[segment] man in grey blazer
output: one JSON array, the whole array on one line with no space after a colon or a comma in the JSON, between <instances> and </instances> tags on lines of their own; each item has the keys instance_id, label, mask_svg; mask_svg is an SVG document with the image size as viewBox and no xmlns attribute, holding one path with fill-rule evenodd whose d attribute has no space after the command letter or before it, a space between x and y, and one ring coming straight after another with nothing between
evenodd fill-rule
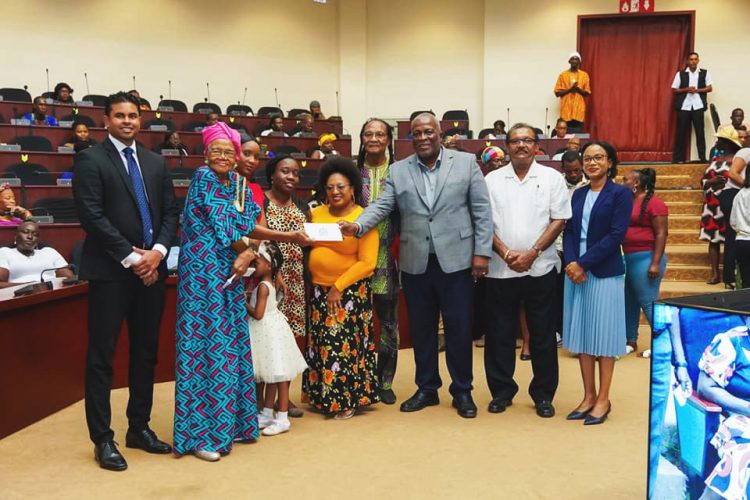
<instances>
[{"instance_id":1,"label":"man in grey blazer","mask_svg":"<svg viewBox=\"0 0 750 500\"><path fill-rule=\"evenodd\" d=\"M361 236L397 208L400 216L400 266L407 305L416 369L417 392L400 406L401 411L410 412L439 404L437 392L442 384L439 373L437 336L439 318L442 313L445 330L447 364L452 380L450 388L454 406L461 417L474 418L477 411L471 396L472 384L472 341L473 281L486 274L492 250L492 222L487 187L473 155L442 148L440 144L441 132L439 123L433 115L424 112L411 122L412 141L416 154L393 164L384 189L379 198L367 208L354 223L339 222L343 234Z\"/></svg>"}]
</instances>

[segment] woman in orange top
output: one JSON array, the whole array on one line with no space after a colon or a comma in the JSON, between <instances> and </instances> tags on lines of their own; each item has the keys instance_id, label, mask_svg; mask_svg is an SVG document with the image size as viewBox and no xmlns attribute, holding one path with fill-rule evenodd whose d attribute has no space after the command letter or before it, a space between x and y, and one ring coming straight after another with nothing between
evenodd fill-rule
<instances>
[{"instance_id":1,"label":"woman in orange top","mask_svg":"<svg viewBox=\"0 0 750 500\"><path fill-rule=\"evenodd\" d=\"M372 335L372 293L369 279L375 268L378 249L378 230L371 230L361 238L345 237L339 242L314 242L308 265L313 285L310 301L310 316L307 347L305 357L309 367L303 377L303 392L310 404L327 413L335 414L334 419L347 419L352 417L357 409L379 401L377 389L375 347ZM341 220L353 222L361 212L362 181L359 171L351 160L341 157L331 157L321 168L316 191L325 194L325 204L311 210L312 223L336 223Z\"/></svg>"}]
</instances>

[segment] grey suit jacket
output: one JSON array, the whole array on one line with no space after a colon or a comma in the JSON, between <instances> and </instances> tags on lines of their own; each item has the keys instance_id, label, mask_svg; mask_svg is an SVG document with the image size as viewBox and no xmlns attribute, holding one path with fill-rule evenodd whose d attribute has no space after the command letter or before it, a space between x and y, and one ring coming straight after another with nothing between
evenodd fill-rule
<instances>
[{"instance_id":1,"label":"grey suit jacket","mask_svg":"<svg viewBox=\"0 0 750 500\"><path fill-rule=\"evenodd\" d=\"M472 257L476 255L490 257L492 250L492 233L493 227L488 193L484 179L473 155L443 148L442 162L439 170L433 206L428 206L424 182L415 154L392 165L384 188L377 200L366 208L356 221L360 226L359 236L364 234L398 207L400 218L400 269L409 274L420 274L425 272L429 255L429 242L431 238L441 268L445 273L457 272L471 267Z\"/></svg>"}]
</instances>

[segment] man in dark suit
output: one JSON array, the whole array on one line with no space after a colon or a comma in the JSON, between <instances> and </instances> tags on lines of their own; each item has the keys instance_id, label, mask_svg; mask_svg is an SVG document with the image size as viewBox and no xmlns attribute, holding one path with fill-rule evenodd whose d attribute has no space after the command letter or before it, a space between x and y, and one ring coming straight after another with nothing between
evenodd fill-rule
<instances>
[{"instance_id":1,"label":"man in dark suit","mask_svg":"<svg viewBox=\"0 0 750 500\"><path fill-rule=\"evenodd\" d=\"M129 338L129 387L127 447L139 448L151 453L171 453L170 446L159 440L148 425L152 405L154 368L157 360L158 336L165 294L166 265L164 259L177 231L178 213L172 182L163 159L135 141L140 125L140 112L137 100L130 95L121 92L108 96L105 108L105 123L110 136L99 144L76 155L73 187L76 206L86 236L82 253L80 277L89 281L88 342L85 391L86 416L90 437L95 445L95 459L103 469L123 471L128 465L114 443L114 433L111 429L110 393L112 381L112 360L123 321L127 319Z\"/></svg>"},{"instance_id":2,"label":"man in dark suit","mask_svg":"<svg viewBox=\"0 0 750 500\"><path fill-rule=\"evenodd\" d=\"M472 340L471 335L474 289L473 281L486 274L492 250L492 223L487 188L474 155L442 148L440 143L441 133L439 122L430 113L422 113L411 122L412 141L416 154L392 164L384 188L379 198L367 207L354 223L339 222L343 234L362 236L397 208L400 215L400 267L407 304L416 368L415 382L419 388L412 397L402 403L401 412L414 412L439 403L438 388L442 385L438 367L438 322L441 315L445 326L446 360L452 381L449 389L459 415L465 418L475 418L477 409L472 397Z\"/></svg>"}]
</instances>

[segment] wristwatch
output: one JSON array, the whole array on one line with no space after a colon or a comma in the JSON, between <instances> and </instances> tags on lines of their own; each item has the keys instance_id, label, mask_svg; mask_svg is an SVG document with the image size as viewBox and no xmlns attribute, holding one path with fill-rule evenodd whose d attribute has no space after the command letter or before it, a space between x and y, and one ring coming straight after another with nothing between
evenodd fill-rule
<instances>
[{"instance_id":1,"label":"wristwatch","mask_svg":"<svg viewBox=\"0 0 750 500\"><path fill-rule=\"evenodd\" d=\"M532 249L536 251L537 255L537 257L541 255L542 253L542 251L535 243L532 247Z\"/></svg>"}]
</instances>

